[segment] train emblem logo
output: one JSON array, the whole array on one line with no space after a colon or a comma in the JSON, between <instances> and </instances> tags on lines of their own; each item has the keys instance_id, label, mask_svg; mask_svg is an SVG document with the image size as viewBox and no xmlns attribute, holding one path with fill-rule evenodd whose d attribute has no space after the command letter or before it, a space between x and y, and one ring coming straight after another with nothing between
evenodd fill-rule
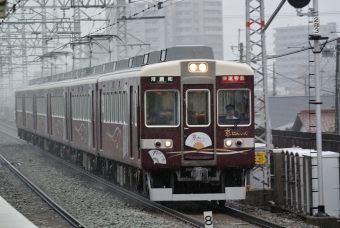
<instances>
[{"instance_id":1,"label":"train emblem logo","mask_svg":"<svg viewBox=\"0 0 340 228\"><path fill-rule=\"evenodd\" d=\"M161 151L157 150L151 150L150 149L149 154L153 160L154 164L158 163L161 164L166 164L166 159L164 155Z\"/></svg>"},{"instance_id":2,"label":"train emblem logo","mask_svg":"<svg viewBox=\"0 0 340 228\"><path fill-rule=\"evenodd\" d=\"M226 129L225 131L225 135L226 137L235 136L247 136L248 134L248 132L244 132L242 133L234 131L233 131L230 129Z\"/></svg>"},{"instance_id":3,"label":"train emblem logo","mask_svg":"<svg viewBox=\"0 0 340 228\"><path fill-rule=\"evenodd\" d=\"M113 134L111 134L107 129L106 134L111 140L115 145L115 146L118 151L122 151L122 130L120 130L117 126ZM123 156L124 158L127 153L127 152L123 154Z\"/></svg>"},{"instance_id":4,"label":"train emblem logo","mask_svg":"<svg viewBox=\"0 0 340 228\"><path fill-rule=\"evenodd\" d=\"M40 118L38 120L38 129L39 131L43 131L45 126L45 117L44 116L40 116Z\"/></svg>"},{"instance_id":5,"label":"train emblem logo","mask_svg":"<svg viewBox=\"0 0 340 228\"><path fill-rule=\"evenodd\" d=\"M212 141L210 137L205 133L201 132L196 132L191 134L186 138L185 145L193 148L197 150L199 150L207 147L212 145Z\"/></svg>"},{"instance_id":6,"label":"train emblem logo","mask_svg":"<svg viewBox=\"0 0 340 228\"><path fill-rule=\"evenodd\" d=\"M84 140L85 135L87 139L87 127L82 123L79 128L75 127L75 129L79 135L81 140L81 141L85 141Z\"/></svg>"},{"instance_id":7,"label":"train emblem logo","mask_svg":"<svg viewBox=\"0 0 340 228\"><path fill-rule=\"evenodd\" d=\"M59 135L61 131L62 123L60 120L57 120L57 123L55 125L58 136Z\"/></svg>"}]
</instances>

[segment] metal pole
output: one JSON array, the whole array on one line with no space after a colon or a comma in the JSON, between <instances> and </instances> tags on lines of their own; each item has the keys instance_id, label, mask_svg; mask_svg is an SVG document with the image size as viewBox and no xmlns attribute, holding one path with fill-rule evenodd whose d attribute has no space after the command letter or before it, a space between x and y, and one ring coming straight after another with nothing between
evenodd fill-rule
<instances>
[{"instance_id":1,"label":"metal pole","mask_svg":"<svg viewBox=\"0 0 340 228\"><path fill-rule=\"evenodd\" d=\"M340 79L339 65L340 57L339 59L340 53L340 39L337 39L336 52L336 62L335 87L336 94L335 97L335 134L340 134L339 119L339 101Z\"/></svg>"},{"instance_id":2,"label":"metal pole","mask_svg":"<svg viewBox=\"0 0 340 228\"><path fill-rule=\"evenodd\" d=\"M262 62L263 82L263 87L265 106L265 111L266 131L266 139L267 143L266 148L266 154L269 155L269 149L272 149L273 147L271 143L272 141L272 134L270 126L269 106L269 102L268 95L269 97L268 88L268 83L267 64L266 43L266 37L264 27L265 25L264 0L261 0L261 2L260 9L261 7L260 13L262 28L261 36L262 52ZM267 164L269 167L269 161L269 160L268 160Z\"/></svg>"},{"instance_id":3,"label":"metal pole","mask_svg":"<svg viewBox=\"0 0 340 228\"><path fill-rule=\"evenodd\" d=\"M275 61L273 64L273 96L275 97L277 95L276 90L276 78L275 65Z\"/></svg>"},{"instance_id":4,"label":"metal pole","mask_svg":"<svg viewBox=\"0 0 340 228\"><path fill-rule=\"evenodd\" d=\"M320 24L318 14L318 0L313 0L313 17L314 29L313 33L314 39L314 58L315 80L316 80L315 85L316 95L315 93L316 116L316 135L317 157L318 181L318 212L315 216L328 216L325 212L324 200L323 177L322 151L322 147L321 118L321 112L320 89L320 62L319 64L320 56L320 40L316 37L320 37L320 27L319 29Z\"/></svg>"}]
</instances>

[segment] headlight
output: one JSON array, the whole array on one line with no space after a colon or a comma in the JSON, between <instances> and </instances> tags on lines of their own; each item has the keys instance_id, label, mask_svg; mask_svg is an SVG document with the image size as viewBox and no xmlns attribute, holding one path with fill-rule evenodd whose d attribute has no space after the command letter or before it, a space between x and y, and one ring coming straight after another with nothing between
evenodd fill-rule
<instances>
[{"instance_id":1,"label":"headlight","mask_svg":"<svg viewBox=\"0 0 340 228\"><path fill-rule=\"evenodd\" d=\"M203 62L191 62L190 64L189 62L188 69L189 67L189 72L207 72L208 68L208 67L207 63Z\"/></svg>"},{"instance_id":2,"label":"headlight","mask_svg":"<svg viewBox=\"0 0 340 228\"><path fill-rule=\"evenodd\" d=\"M204 63L200 63L199 66L199 70L202 72L206 72L207 70L207 65Z\"/></svg>"},{"instance_id":3,"label":"headlight","mask_svg":"<svg viewBox=\"0 0 340 228\"><path fill-rule=\"evenodd\" d=\"M232 140L226 140L225 143L226 146L229 147L232 145Z\"/></svg>"},{"instance_id":4,"label":"headlight","mask_svg":"<svg viewBox=\"0 0 340 228\"><path fill-rule=\"evenodd\" d=\"M195 63L191 63L189 66L189 71L191 72L195 72L197 69L197 65Z\"/></svg>"},{"instance_id":5,"label":"headlight","mask_svg":"<svg viewBox=\"0 0 340 228\"><path fill-rule=\"evenodd\" d=\"M164 146L168 148L172 147L172 142L170 140L166 140L168 141L165 141L164 145L166 145Z\"/></svg>"}]
</instances>

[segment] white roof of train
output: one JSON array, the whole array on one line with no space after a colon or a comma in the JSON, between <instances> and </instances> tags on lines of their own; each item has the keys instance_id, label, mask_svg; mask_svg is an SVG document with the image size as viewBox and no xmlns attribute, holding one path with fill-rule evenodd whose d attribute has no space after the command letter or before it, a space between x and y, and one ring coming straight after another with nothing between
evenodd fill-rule
<instances>
[{"instance_id":1,"label":"white roof of train","mask_svg":"<svg viewBox=\"0 0 340 228\"><path fill-rule=\"evenodd\" d=\"M22 87L15 91L30 91L40 89L46 89L57 88L65 86L75 86L85 84L90 84L98 82L106 81L118 78L128 78L140 76L176 76L181 75L181 70L179 66L182 62L190 62L191 60L186 59L184 60L179 60L147 65L140 67L127 70L116 71L112 72L102 75L98 75L94 76L75 79L71 79L63 81L60 81ZM216 61L216 75L254 75L253 71L249 65L242 63L238 63L226 61L219 60L203 59L192 59L193 62Z\"/></svg>"},{"instance_id":2,"label":"white roof of train","mask_svg":"<svg viewBox=\"0 0 340 228\"><path fill-rule=\"evenodd\" d=\"M67 86L74 86L78 85L87 84L96 83L98 79L100 76L99 75L97 76L87 77L75 79L70 79L62 81L53 82L47 83L42 84L32 85L25 87L18 88L16 91L30 91L35 90L57 88Z\"/></svg>"},{"instance_id":3,"label":"white roof of train","mask_svg":"<svg viewBox=\"0 0 340 228\"><path fill-rule=\"evenodd\" d=\"M187 60L182 60L165 62L160 64L156 64L150 65L143 67L141 72L141 76L176 76L180 75L180 68L178 67L181 62L186 62L190 61L195 62L215 61L216 63L216 75L226 75L224 74L233 75L254 75L253 71L249 65L241 63L230 62L228 61L204 59L194 59L190 60L186 59Z\"/></svg>"}]
</instances>

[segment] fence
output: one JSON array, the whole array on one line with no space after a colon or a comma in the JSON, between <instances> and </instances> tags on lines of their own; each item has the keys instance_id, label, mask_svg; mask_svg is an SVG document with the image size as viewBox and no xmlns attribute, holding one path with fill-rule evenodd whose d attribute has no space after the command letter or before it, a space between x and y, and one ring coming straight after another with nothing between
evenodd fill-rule
<instances>
[{"instance_id":1,"label":"fence","mask_svg":"<svg viewBox=\"0 0 340 228\"><path fill-rule=\"evenodd\" d=\"M275 149L271 151L270 158L272 182L272 186L274 193L274 202L279 206L288 210L305 215L309 214L312 215L318 211L313 208L317 208L318 204L318 194L317 157L316 153L311 153L310 149L292 148L290 149ZM323 170L324 200L326 213L332 216L339 217L340 200L339 179L339 154L332 152L323 152Z\"/></svg>"},{"instance_id":2,"label":"fence","mask_svg":"<svg viewBox=\"0 0 340 228\"><path fill-rule=\"evenodd\" d=\"M301 132L290 131L272 130L272 143L275 148L289 148L293 146L293 145L297 146L301 148L310 149L316 149L315 133ZM340 135L328 134L324 133L322 136L322 147L324 151L340 152ZM259 136L263 134L264 130L260 129L256 129L255 134Z\"/></svg>"}]
</instances>

